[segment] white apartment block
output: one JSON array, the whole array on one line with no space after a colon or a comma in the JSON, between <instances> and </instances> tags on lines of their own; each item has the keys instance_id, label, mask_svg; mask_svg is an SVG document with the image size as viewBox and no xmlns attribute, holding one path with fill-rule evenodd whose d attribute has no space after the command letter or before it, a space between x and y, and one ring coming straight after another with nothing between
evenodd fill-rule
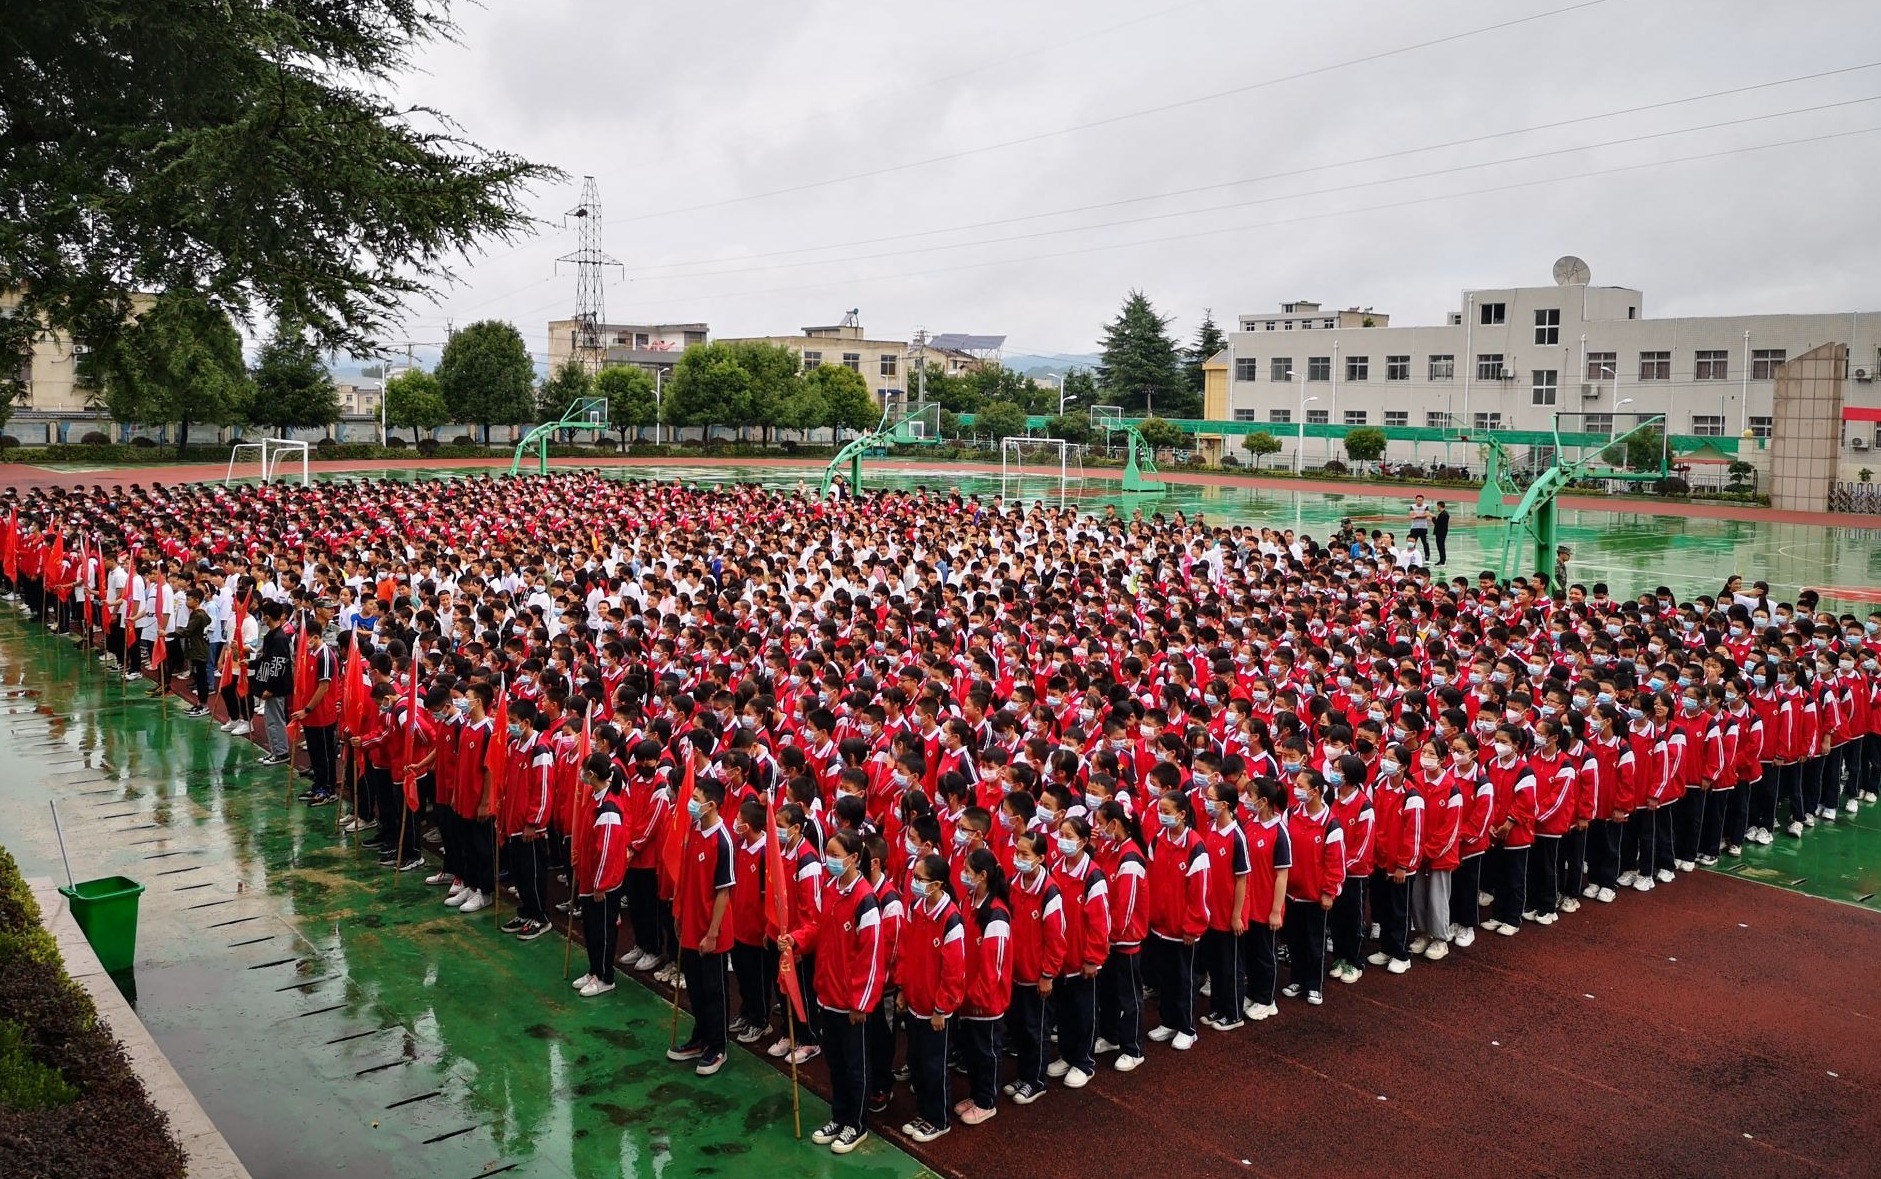
<instances>
[{"instance_id":1,"label":"white apartment block","mask_svg":"<svg viewBox=\"0 0 1881 1179\"><path fill-rule=\"evenodd\" d=\"M1859 312L1652 319L1639 289L1588 285L1586 265L1563 258L1555 285L1466 291L1445 324L1391 327L1383 314L1326 314L1310 304L1288 303L1281 315L1240 314L1227 351L1229 417L1236 422L1273 424L1272 435L1286 447L1278 460L1290 459L1298 423L1350 426L1463 427L1550 431L1559 412L1563 431L1603 432L1631 428L1641 415L1666 414L1669 434L1770 437L1776 369L1786 360L1830 341L1849 345L1843 448L1845 459L1873 451L1879 439L1873 406L1881 405L1881 313ZM1388 458L1410 458L1413 443L1392 441ZM1327 443L1308 437L1307 461L1318 461Z\"/></svg>"}]
</instances>

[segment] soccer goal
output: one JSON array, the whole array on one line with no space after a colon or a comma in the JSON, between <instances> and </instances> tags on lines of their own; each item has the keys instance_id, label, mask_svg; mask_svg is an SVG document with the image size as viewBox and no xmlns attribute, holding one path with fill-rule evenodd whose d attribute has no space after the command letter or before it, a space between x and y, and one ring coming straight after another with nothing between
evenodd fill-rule
<instances>
[{"instance_id":1,"label":"soccer goal","mask_svg":"<svg viewBox=\"0 0 1881 1179\"><path fill-rule=\"evenodd\" d=\"M1006 436L1001 443L1001 497L1024 499L1029 479L1035 495L1041 486L1048 491L1054 478L1057 486L1056 500L1062 504L1071 502L1073 480L1081 486L1083 477L1082 452L1062 439L1037 438L1028 436Z\"/></svg>"},{"instance_id":2,"label":"soccer goal","mask_svg":"<svg viewBox=\"0 0 1881 1179\"><path fill-rule=\"evenodd\" d=\"M309 445L303 441L279 438L268 438L253 442L239 442L233 445L229 464L225 479L225 487L233 482L237 466L247 461L259 461L262 483L271 482L276 476L284 457L290 465L298 455L302 485L310 484L309 457Z\"/></svg>"}]
</instances>

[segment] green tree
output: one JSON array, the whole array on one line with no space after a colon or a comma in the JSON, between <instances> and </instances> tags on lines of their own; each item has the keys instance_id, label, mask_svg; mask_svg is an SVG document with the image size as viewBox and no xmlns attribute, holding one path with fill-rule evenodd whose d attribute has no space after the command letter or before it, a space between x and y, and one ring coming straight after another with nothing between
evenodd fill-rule
<instances>
[{"instance_id":1,"label":"green tree","mask_svg":"<svg viewBox=\"0 0 1881 1179\"><path fill-rule=\"evenodd\" d=\"M965 377L949 374L938 364L930 362L926 364L925 393L927 402L938 402L946 412L957 414L976 412L984 402L976 386ZM918 373L910 371L906 379L906 387L912 396L923 386Z\"/></svg>"},{"instance_id":2,"label":"green tree","mask_svg":"<svg viewBox=\"0 0 1881 1179\"><path fill-rule=\"evenodd\" d=\"M1094 433L1089 414L1083 409L1069 409L1065 414L1054 416L1046 423L1046 433L1048 437L1061 439L1074 444L1085 444L1090 442Z\"/></svg>"},{"instance_id":3,"label":"green tree","mask_svg":"<svg viewBox=\"0 0 1881 1179\"><path fill-rule=\"evenodd\" d=\"M82 358L77 375L81 387L102 391L105 408L117 421L156 426L177 424L177 455L184 456L191 425L200 421L227 426L245 420L253 389L242 355L241 340L226 312L190 291L166 293L124 329L111 334Z\"/></svg>"},{"instance_id":4,"label":"green tree","mask_svg":"<svg viewBox=\"0 0 1881 1179\"><path fill-rule=\"evenodd\" d=\"M1081 367L1074 367L1064 375L1064 392L1067 402L1074 401L1088 410L1092 406L1100 403L1098 384L1095 375L1088 369Z\"/></svg>"},{"instance_id":5,"label":"green tree","mask_svg":"<svg viewBox=\"0 0 1881 1179\"><path fill-rule=\"evenodd\" d=\"M1212 310L1205 308L1203 319L1194 342L1184 353L1185 375L1189 391L1199 404L1204 394L1205 384L1204 363L1228 346L1227 337L1212 319Z\"/></svg>"},{"instance_id":6,"label":"green tree","mask_svg":"<svg viewBox=\"0 0 1881 1179\"><path fill-rule=\"evenodd\" d=\"M1142 292L1131 291L1117 318L1106 327L1102 347L1102 361L1096 375L1105 403L1118 404L1127 412L1158 412L1172 416L1191 416L1189 411L1198 400L1189 392L1177 346L1167 330L1173 319L1159 315Z\"/></svg>"},{"instance_id":7,"label":"green tree","mask_svg":"<svg viewBox=\"0 0 1881 1179\"><path fill-rule=\"evenodd\" d=\"M134 290L163 290L229 311L305 322L321 348L367 351L408 300L445 274L446 261L491 236L510 240L531 228L528 187L561 174L455 136L444 115L396 103L397 82L453 31L447 0L183 4L154 9L142 0L95 0L89 3L10 6L0 51L0 274L26 298L17 327L50 323L102 349L110 336L129 329Z\"/></svg>"},{"instance_id":8,"label":"green tree","mask_svg":"<svg viewBox=\"0 0 1881 1179\"><path fill-rule=\"evenodd\" d=\"M1375 461L1382 457L1386 450L1387 438L1383 431L1375 427L1359 427L1347 431L1344 436L1344 449L1349 459L1364 462Z\"/></svg>"},{"instance_id":9,"label":"green tree","mask_svg":"<svg viewBox=\"0 0 1881 1179\"><path fill-rule=\"evenodd\" d=\"M614 365L602 369L593 382L593 394L607 398L610 426L619 433L622 447L626 446L628 431L657 424L659 420L659 403L655 395L655 378L644 369L631 365Z\"/></svg>"},{"instance_id":10,"label":"green tree","mask_svg":"<svg viewBox=\"0 0 1881 1179\"><path fill-rule=\"evenodd\" d=\"M565 360L537 389L535 395L537 420L544 422L557 421L581 398L594 395L594 376L581 361Z\"/></svg>"},{"instance_id":11,"label":"green tree","mask_svg":"<svg viewBox=\"0 0 1881 1179\"><path fill-rule=\"evenodd\" d=\"M963 374L962 378L972 389L978 404L984 405L996 402L1010 402L1018 405L1029 414L1055 414L1057 410L1057 396L1055 388L1047 389L1021 374L1002 365L988 363L980 365Z\"/></svg>"},{"instance_id":12,"label":"green tree","mask_svg":"<svg viewBox=\"0 0 1881 1179\"><path fill-rule=\"evenodd\" d=\"M1269 432L1255 432L1244 437L1245 448L1255 455L1257 470L1264 456L1276 453L1282 449L1282 443Z\"/></svg>"},{"instance_id":13,"label":"green tree","mask_svg":"<svg viewBox=\"0 0 1881 1179\"><path fill-rule=\"evenodd\" d=\"M1143 439L1150 447L1157 450L1168 449L1183 449L1191 446L1191 436L1163 418L1153 416L1144 419L1136 425Z\"/></svg>"},{"instance_id":14,"label":"green tree","mask_svg":"<svg viewBox=\"0 0 1881 1179\"><path fill-rule=\"evenodd\" d=\"M411 428L415 446L420 440L422 431L430 430L449 423L451 416L435 375L413 367L384 382L384 395L385 418L388 428Z\"/></svg>"},{"instance_id":15,"label":"green tree","mask_svg":"<svg viewBox=\"0 0 1881 1179\"><path fill-rule=\"evenodd\" d=\"M842 365L824 365L804 375L802 384L813 389L822 402L823 416L817 424L837 430L847 429L862 431L874 428L881 421L882 411L866 381L860 374Z\"/></svg>"},{"instance_id":16,"label":"green tree","mask_svg":"<svg viewBox=\"0 0 1881 1179\"><path fill-rule=\"evenodd\" d=\"M1652 470L1660 467L1665 455L1665 438L1661 428L1655 426L1630 435L1624 441L1611 444L1601 453L1602 460L1611 466L1623 466L1638 471Z\"/></svg>"},{"instance_id":17,"label":"green tree","mask_svg":"<svg viewBox=\"0 0 1881 1179\"><path fill-rule=\"evenodd\" d=\"M782 401L776 412L775 424L780 428L806 433L824 426L830 416L821 385L806 380ZM820 367L807 376L821 371Z\"/></svg>"},{"instance_id":18,"label":"green tree","mask_svg":"<svg viewBox=\"0 0 1881 1179\"><path fill-rule=\"evenodd\" d=\"M1027 416L1021 406L1008 401L987 404L976 414L972 433L991 436L996 443L1003 438L1027 434Z\"/></svg>"},{"instance_id":19,"label":"green tree","mask_svg":"<svg viewBox=\"0 0 1881 1179\"><path fill-rule=\"evenodd\" d=\"M681 355L665 385L665 418L674 425L702 427L709 442L711 427L718 425L735 425L750 418L752 376L726 344L710 343L690 347Z\"/></svg>"},{"instance_id":20,"label":"green tree","mask_svg":"<svg viewBox=\"0 0 1881 1179\"><path fill-rule=\"evenodd\" d=\"M516 424L533 420L536 408L532 395L534 367L521 335L514 326L500 321L478 321L456 332L444 347L436 373L441 393L454 421L480 425L484 444L488 446L490 427L494 424Z\"/></svg>"},{"instance_id":21,"label":"green tree","mask_svg":"<svg viewBox=\"0 0 1881 1179\"><path fill-rule=\"evenodd\" d=\"M329 426L340 418L340 405L336 387L315 346L308 339L304 326L284 320L261 350L251 375L255 394L250 402L248 419L251 423L283 431L297 427Z\"/></svg>"},{"instance_id":22,"label":"green tree","mask_svg":"<svg viewBox=\"0 0 1881 1179\"><path fill-rule=\"evenodd\" d=\"M736 405L737 416L725 419L725 423L741 429L752 426L760 427L763 437L768 441L779 407L796 392L802 378L800 374L801 360L795 351L782 345L757 342L744 342L725 346L731 356L746 372L749 378L748 395Z\"/></svg>"}]
</instances>

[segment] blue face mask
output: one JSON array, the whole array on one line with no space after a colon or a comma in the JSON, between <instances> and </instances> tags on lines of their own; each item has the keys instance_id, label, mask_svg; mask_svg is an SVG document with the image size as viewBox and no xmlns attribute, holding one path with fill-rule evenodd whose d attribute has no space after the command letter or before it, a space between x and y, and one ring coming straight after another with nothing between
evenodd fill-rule
<instances>
[{"instance_id":1,"label":"blue face mask","mask_svg":"<svg viewBox=\"0 0 1881 1179\"><path fill-rule=\"evenodd\" d=\"M704 810L704 804L698 800L694 799L688 801L687 807L688 813L694 820L698 820L703 816Z\"/></svg>"},{"instance_id":2,"label":"blue face mask","mask_svg":"<svg viewBox=\"0 0 1881 1179\"><path fill-rule=\"evenodd\" d=\"M1309 795L1307 789L1303 787L1296 787L1293 791L1294 800L1302 806L1308 802Z\"/></svg>"},{"instance_id":3,"label":"blue face mask","mask_svg":"<svg viewBox=\"0 0 1881 1179\"><path fill-rule=\"evenodd\" d=\"M1061 836L1056 839L1057 849L1062 857L1069 857L1076 855L1079 849L1078 841L1074 838Z\"/></svg>"},{"instance_id":4,"label":"blue face mask","mask_svg":"<svg viewBox=\"0 0 1881 1179\"><path fill-rule=\"evenodd\" d=\"M1327 772L1326 779L1329 785L1336 787L1342 785L1344 781L1342 773L1336 770L1332 770Z\"/></svg>"},{"instance_id":5,"label":"blue face mask","mask_svg":"<svg viewBox=\"0 0 1881 1179\"><path fill-rule=\"evenodd\" d=\"M1302 763L1295 761L1292 761L1283 763L1283 769L1286 774L1291 775L1297 773L1303 768Z\"/></svg>"},{"instance_id":6,"label":"blue face mask","mask_svg":"<svg viewBox=\"0 0 1881 1179\"><path fill-rule=\"evenodd\" d=\"M523 729L521 724L517 723L511 723L508 727L509 736L513 739L520 739L523 734Z\"/></svg>"},{"instance_id":7,"label":"blue face mask","mask_svg":"<svg viewBox=\"0 0 1881 1179\"><path fill-rule=\"evenodd\" d=\"M1041 862L1035 859L1018 860L1014 861L1015 869L1022 875L1029 876L1036 873L1041 868Z\"/></svg>"},{"instance_id":8,"label":"blue face mask","mask_svg":"<svg viewBox=\"0 0 1881 1179\"><path fill-rule=\"evenodd\" d=\"M1655 694L1663 690L1666 686L1666 682L1662 677L1654 676L1648 682L1648 689Z\"/></svg>"},{"instance_id":9,"label":"blue face mask","mask_svg":"<svg viewBox=\"0 0 1881 1179\"><path fill-rule=\"evenodd\" d=\"M1767 677L1761 674L1753 675L1752 680L1755 687L1760 688L1764 688L1767 684Z\"/></svg>"},{"instance_id":10,"label":"blue face mask","mask_svg":"<svg viewBox=\"0 0 1881 1179\"><path fill-rule=\"evenodd\" d=\"M1181 817L1175 814L1161 813L1159 817L1162 827L1167 830L1173 830L1181 823Z\"/></svg>"},{"instance_id":11,"label":"blue face mask","mask_svg":"<svg viewBox=\"0 0 1881 1179\"><path fill-rule=\"evenodd\" d=\"M826 855L824 862L827 870L832 878L841 878L845 873L848 864L844 857L833 855Z\"/></svg>"}]
</instances>

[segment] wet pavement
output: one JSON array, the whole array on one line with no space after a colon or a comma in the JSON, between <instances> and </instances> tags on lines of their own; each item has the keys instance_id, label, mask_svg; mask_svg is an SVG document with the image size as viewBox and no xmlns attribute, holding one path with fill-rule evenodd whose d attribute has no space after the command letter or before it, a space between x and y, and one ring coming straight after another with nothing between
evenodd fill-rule
<instances>
[{"instance_id":1,"label":"wet pavement","mask_svg":"<svg viewBox=\"0 0 1881 1179\"><path fill-rule=\"evenodd\" d=\"M259 747L142 696L142 683L127 692L70 644L25 621L7 604L0 634L0 838L29 874L64 878L47 800L56 802L77 879L123 874L144 883L136 969L119 980L153 1035L257 1179L340 1174L458 1179L487 1175L595 1177L769 1173L891 1179L923 1173L919 1164L878 1137L847 1158L793 1139L789 1079L745 1051L734 1051L720 1074L706 1079L665 1060L671 1007L626 979L613 994L583 1001L562 980L563 939L551 935L526 945L496 932L491 912L459 917L413 874L395 878L339 841L334 808L309 810L291 800L298 787L284 769L259 767ZM824 1121L828 1107L806 1089L802 1096L805 1133ZM577 947L571 973L586 970Z\"/></svg>"}]
</instances>

